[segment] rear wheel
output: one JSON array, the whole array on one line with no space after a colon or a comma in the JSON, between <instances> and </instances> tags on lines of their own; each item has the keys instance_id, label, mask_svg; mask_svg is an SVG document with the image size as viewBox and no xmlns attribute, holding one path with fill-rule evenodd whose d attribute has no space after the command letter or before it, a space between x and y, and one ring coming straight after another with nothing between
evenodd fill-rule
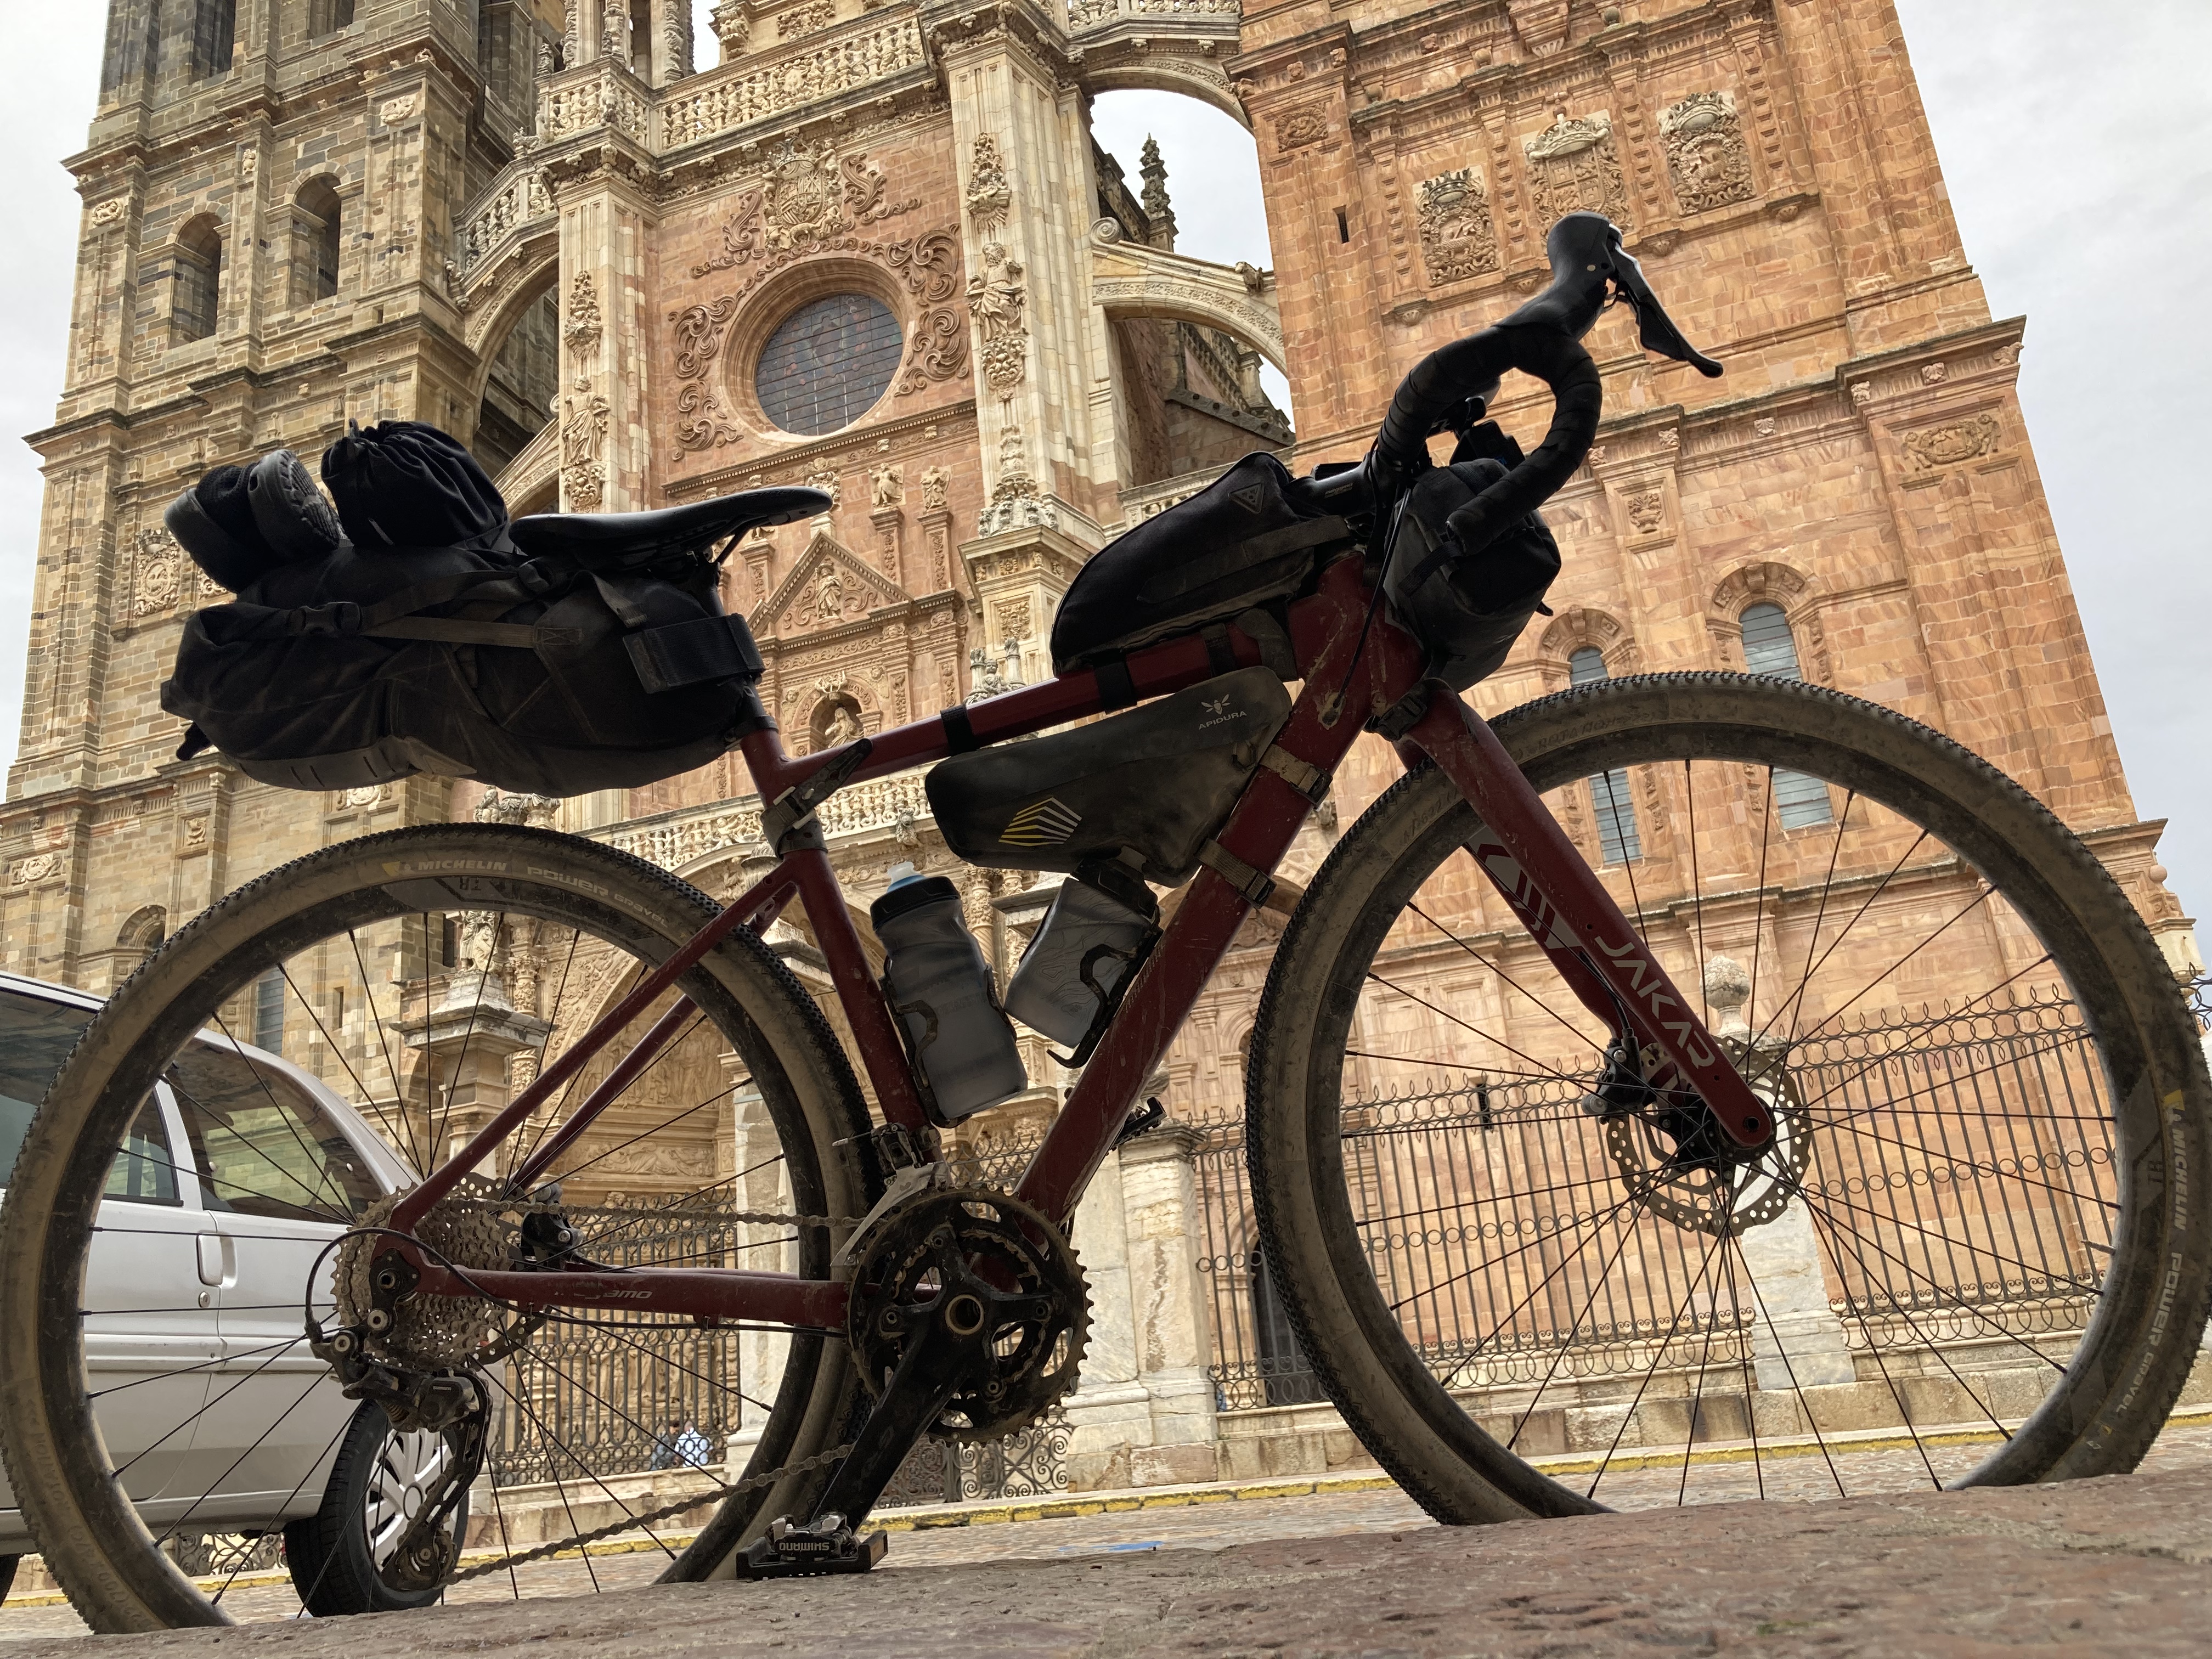
<instances>
[{"instance_id":1,"label":"rear wheel","mask_svg":"<svg viewBox=\"0 0 2212 1659\"><path fill-rule=\"evenodd\" d=\"M1958 746L1891 712L1794 682L1702 674L1618 681L1553 696L1499 719L1496 732L1777 1116L1777 1139L1759 1158L1729 1158L1707 1140L1693 1102L1595 1102L1607 1034L1579 1006L1465 852L1478 820L1442 773L1424 768L1377 799L1320 870L1277 952L1247 1071L1249 1161L1268 1266L1305 1360L1373 1454L1439 1519L1463 1522L1691 1501L2069 1479L2132 1468L2189 1379L2212 1278L2212 1230L2181 1170L2206 1168L2209 1079L2180 996L2146 929L2097 860L2028 794Z\"/></svg>"},{"instance_id":2,"label":"rear wheel","mask_svg":"<svg viewBox=\"0 0 2212 1659\"><path fill-rule=\"evenodd\" d=\"M325 848L256 881L201 915L162 947L88 1025L27 1133L0 1225L0 1423L10 1474L57 1578L95 1629L114 1632L226 1621L237 1575L187 1577L172 1541L193 1533L264 1532L295 1522L325 1579L366 1525L369 1489L349 1493L338 1529L313 1536L334 1465L365 1473L355 1407L302 1340L303 1313L331 1321L333 1271L355 1272L341 1234L382 1218L393 1193L446 1163L502 1104L718 910L703 893L641 861L595 843L514 826L407 830ZM807 1467L759 1487L744 1480L821 1456L848 1427L860 1396L842 1341L611 1312L535 1321L472 1297L402 1302L392 1346L473 1379L486 1434L479 1493L454 1537L402 1573L414 1595L477 1598L727 1573L735 1547L778 1514L805 1512L829 1470ZM696 1008L673 1041L526 1193L507 1181L675 1000L668 993L623 1030L422 1225L465 1262L501 1266L559 1238L596 1261L737 1266L830 1277L833 1219L866 1214L871 1181L848 1141L867 1133L866 1110L833 1032L779 958L742 928L678 982ZM103 1288L102 1196L115 1194L121 1162L155 1164L202 1269L181 1307L150 1307ZM86 1333L122 1305L137 1322L179 1332L174 1360L119 1389L87 1369ZM672 1422L712 1449L706 1468L653 1466ZM185 1146L147 1139L149 1095L174 1102ZM563 1564L519 1571L509 1558L568 1547ZM348 1600L394 1605L324 1587L307 1597L318 1613ZM149 1484L148 1450L177 1467Z\"/></svg>"}]
</instances>

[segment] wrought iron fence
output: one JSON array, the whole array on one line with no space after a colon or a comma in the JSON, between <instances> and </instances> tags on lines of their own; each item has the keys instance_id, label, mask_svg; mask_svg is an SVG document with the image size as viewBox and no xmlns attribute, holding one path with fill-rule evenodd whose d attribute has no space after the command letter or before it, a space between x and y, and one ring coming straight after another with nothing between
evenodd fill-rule
<instances>
[{"instance_id":1,"label":"wrought iron fence","mask_svg":"<svg viewBox=\"0 0 2212 1659\"><path fill-rule=\"evenodd\" d=\"M739 1335L735 1331L710 1329L664 1316L608 1310L583 1323L548 1323L504 1366L495 1396L495 1424L487 1462L501 1486L557 1480L566 1482L670 1467L696 1455L702 1439L719 1464L728 1437L738 1428ZM736 1218L736 1204L703 1204L696 1200L568 1207L564 1213L582 1236L581 1249L592 1259L623 1266L737 1266L751 1230Z\"/></svg>"},{"instance_id":2,"label":"wrought iron fence","mask_svg":"<svg viewBox=\"0 0 2212 1659\"><path fill-rule=\"evenodd\" d=\"M1989 1334L1988 1309L2002 1304L2006 1330L2063 1346L2081 1327L2099 1282L2114 1178L2105 1078L2073 1003L2058 992L1989 998L1962 1008L1845 1022L1791 1048L1789 1066L1811 1148L1801 1183L1827 1219L1815 1224L1834 1310L1853 1349L1942 1345ZM1452 1387L1478 1388L1747 1358L1755 1336L1748 1292L1722 1294L1717 1268L1707 1280L1711 1235L1661 1222L1623 1226L1617 1253L1574 1247L1626 1194L1620 1152L1568 1084L1474 1081L1404 1095L1349 1099L1343 1115L1345 1169L1371 1265L1424 1360ZM1212 1298L1217 1403L1230 1411L1320 1401L1324 1395L1274 1291L1253 1224L1241 1118L1225 1115L1202 1123L1197 1170ZM2200 1022L2212 1018L2203 981L2194 994Z\"/></svg>"}]
</instances>

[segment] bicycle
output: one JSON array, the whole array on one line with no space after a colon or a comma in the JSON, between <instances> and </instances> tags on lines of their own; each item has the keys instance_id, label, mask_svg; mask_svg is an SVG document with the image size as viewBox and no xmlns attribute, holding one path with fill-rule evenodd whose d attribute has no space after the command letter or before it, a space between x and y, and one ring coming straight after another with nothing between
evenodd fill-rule
<instances>
[{"instance_id":1,"label":"bicycle","mask_svg":"<svg viewBox=\"0 0 2212 1659\"><path fill-rule=\"evenodd\" d=\"M1582 684L1486 722L1433 673L1434 654L1380 597L1391 544L1438 432L1473 430L1509 368L1534 374L1555 397L1547 438L1451 521L1462 557L1564 484L1596 434L1599 376L1578 341L1608 302L1632 306L1646 346L1700 367L1605 221L1578 214L1553 231L1553 284L1511 318L1425 358L1401 386L1365 462L1297 483L1310 518L1330 521L1283 608L1194 626L1043 683L798 758L764 714L739 741L774 863L727 905L605 845L521 826L422 826L329 846L238 890L164 943L88 1027L27 1133L0 1228L0 1395L9 1468L56 1575L98 1630L222 1622L225 1611L166 1556L100 1439L83 1367L79 1291L110 1166L137 1108L195 1033L240 1030L257 986L307 1015L301 1043L416 1161L422 1184L359 1215L319 1191L312 1146L257 1142L268 1169L193 1170L208 1191L328 1216L348 1231L305 1285L306 1341L215 1369L204 1411L281 1365L307 1381L280 1419L332 1382L456 1448L395 1559L417 1586L507 1573L521 1564L690 1516L668 1580L866 1568L883 1546L858 1525L922 1436L987 1441L1036 1419L1077 1382L1088 1314L1069 1218L1101 1163L1157 1118L1139 1100L1192 1006L1364 730L1391 740L1407 769L1341 836L1294 908L1270 969L1245 1071L1249 1172L1267 1270L1300 1353L1379 1464L1443 1522L1589 1512L1605 1479L1686 1483L1700 1446L1768 1468L1822 1466L1841 1492L1869 1410L1938 1484L2062 1480L2132 1468L2184 1387L2212 1282L2212 1231L2199 1205L2212 1086L2174 984L2145 927L2095 857L2030 795L1946 738L1876 706L1802 682L1701 672ZM1301 688L1168 921L1104 994L1072 1091L1012 1189L957 1180L906 1008L893 1008L830 863L817 810L839 789L1257 669ZM738 1372L744 1468L640 1510L544 1430L560 1540L501 1546L473 1564L438 1522L541 1406L594 1393L541 1346L566 1328L697 1341L631 1397L645 1433L720 1375L708 1348L734 1330L775 1383ZM621 1264L625 1221L572 1213L552 1186L612 1111L628 1145L736 1100L730 1171L689 1196L719 1193L732 1230L715 1264ZM477 1106L456 1061L438 1099L430 1052L495 1026L527 1065L505 1104ZM765 936L796 902L861 1066ZM1622 824L1626 795L1657 853L1594 869L1559 816ZM1465 1109L1390 1144L1411 1077L1462 1078ZM1785 1297L1759 1234L1790 1218L1817 1271ZM739 497L647 516L710 543L744 522ZM493 941L437 982L447 921ZM1940 992L1948 1013L1875 1027L1865 1017ZM1476 1334L1438 1339L1448 1305Z\"/></svg>"}]
</instances>

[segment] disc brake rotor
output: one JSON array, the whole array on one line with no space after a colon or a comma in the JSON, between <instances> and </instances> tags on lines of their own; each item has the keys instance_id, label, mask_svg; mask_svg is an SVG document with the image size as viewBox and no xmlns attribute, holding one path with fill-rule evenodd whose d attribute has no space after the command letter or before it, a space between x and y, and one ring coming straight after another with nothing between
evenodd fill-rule
<instances>
[{"instance_id":1,"label":"disc brake rotor","mask_svg":"<svg viewBox=\"0 0 2212 1659\"><path fill-rule=\"evenodd\" d=\"M1747 1156L1732 1157L1705 1121L1703 1104L1624 1114L1604 1121L1606 1148L1631 1190L1651 1212L1688 1231L1735 1236L1780 1218L1807 1176L1813 1149L1809 1115L1777 1042L1747 1048L1740 1038L1723 1037L1721 1044L1771 1115L1775 1133L1767 1146Z\"/></svg>"},{"instance_id":2,"label":"disc brake rotor","mask_svg":"<svg viewBox=\"0 0 2212 1659\"><path fill-rule=\"evenodd\" d=\"M913 1333L905 1310L932 1298L938 1259L930 1242L940 1227L951 1227L962 1254L975 1270L1013 1296L1050 1308L1043 1316L1006 1319L994 1334L988 1375L953 1396L930 1432L965 1443L1000 1439L1033 1422L1074 1385L1087 1338L1090 1304L1079 1263L1058 1229L1040 1212L1005 1194L981 1189L952 1189L924 1194L884 1218L866 1247L849 1302L848 1332L866 1387L878 1396L897 1367Z\"/></svg>"}]
</instances>

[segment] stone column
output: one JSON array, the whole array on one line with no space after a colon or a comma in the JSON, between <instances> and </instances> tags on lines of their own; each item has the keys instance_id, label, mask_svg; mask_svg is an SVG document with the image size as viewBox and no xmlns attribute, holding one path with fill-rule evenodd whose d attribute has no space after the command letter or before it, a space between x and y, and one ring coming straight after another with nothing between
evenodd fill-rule
<instances>
[{"instance_id":1,"label":"stone column","mask_svg":"<svg viewBox=\"0 0 2212 1659\"><path fill-rule=\"evenodd\" d=\"M1192 1160L1203 1136L1190 1127L1170 1122L1128 1144L1120 1154L1127 1256L1127 1271L1138 1381L1147 1396L1152 1443L1131 1451L1131 1483L1144 1486L1212 1480L1218 1475L1215 1388L1207 1370L1212 1354L1210 1304L1200 1266L1201 1225Z\"/></svg>"},{"instance_id":2,"label":"stone column","mask_svg":"<svg viewBox=\"0 0 2212 1659\"><path fill-rule=\"evenodd\" d=\"M427 1133L438 1138L429 1153L440 1164L454 1155L510 1101L514 1057L542 1049L551 1029L550 1022L514 1010L502 979L497 917L473 912L463 918L464 966L453 973L440 1001L420 1019L396 1023L407 1045L430 1070L424 1097L431 1102ZM511 1138L500 1152L510 1155L515 1145ZM498 1172L493 1166L477 1171L488 1176Z\"/></svg>"},{"instance_id":3,"label":"stone column","mask_svg":"<svg viewBox=\"0 0 2212 1659\"><path fill-rule=\"evenodd\" d=\"M759 1090L749 1081L738 1086L732 1097L732 1201L746 1211L789 1214L794 1206L778 1136ZM783 1375L791 1338L785 1332L750 1328L740 1334L739 1384L744 1392L738 1429L725 1449L727 1465L733 1470L740 1468L761 1437ZM797 1248L789 1239L791 1229L770 1224L744 1224L737 1229L738 1247L732 1265L750 1271L796 1273L799 1266ZM733 1079L745 1073L744 1064L733 1052L721 1057L726 1073Z\"/></svg>"},{"instance_id":4,"label":"stone column","mask_svg":"<svg viewBox=\"0 0 2212 1659\"><path fill-rule=\"evenodd\" d=\"M1073 1430L1066 1467L1071 1490L1117 1490L1133 1485L1131 1467L1133 1455L1152 1442L1151 1398L1139 1378L1138 1352L1129 1273L1128 1225L1125 1212L1121 1154L1106 1158L1078 1206L1071 1241L1084 1270L1091 1300L1091 1327L1078 1388L1064 1404Z\"/></svg>"},{"instance_id":5,"label":"stone column","mask_svg":"<svg viewBox=\"0 0 2212 1659\"><path fill-rule=\"evenodd\" d=\"M1857 1380L1841 1322L1832 1308L1823 1264L1824 1251L1808 1207L1802 1200L1792 1200L1776 1219L1748 1227L1737 1241L1744 1266L1757 1294L1754 1301L1748 1285L1743 1292L1753 1322L1754 1373L1759 1389L1788 1395L1794 1389L1852 1383ZM1784 1047L1779 1037L1754 1038L1742 1012L1750 991L1749 974L1730 957L1715 956L1708 961L1704 978L1713 1033L1741 1062L1745 1054ZM1757 1079L1758 1056L1747 1069Z\"/></svg>"}]
</instances>

